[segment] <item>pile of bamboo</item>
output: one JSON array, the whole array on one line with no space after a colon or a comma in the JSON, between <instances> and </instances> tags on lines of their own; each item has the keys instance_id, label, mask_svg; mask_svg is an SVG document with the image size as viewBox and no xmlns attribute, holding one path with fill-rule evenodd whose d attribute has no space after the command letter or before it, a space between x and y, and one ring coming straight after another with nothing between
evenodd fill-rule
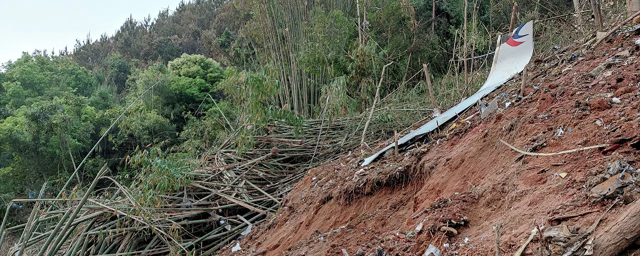
<instances>
[{"instance_id":1,"label":"pile of bamboo","mask_svg":"<svg viewBox=\"0 0 640 256\"><path fill-rule=\"evenodd\" d=\"M90 186L84 191L74 190L75 197L52 199L29 199L12 201L34 206L26 224L9 227L5 226L9 207L0 231L0 245L8 231L21 236L13 250L18 255L210 255L224 246L249 233L254 226L266 220L268 216L275 214L284 197L311 168L321 163L336 159L342 154L359 146L365 119L360 117L326 120L309 120L296 127L279 122L272 122L264 128L264 136L253 136L253 149L241 154L230 146L208 155L201 168L190 170L191 182L177 191L155 196L163 200L154 207L149 207L136 189L121 185L113 178L105 175L108 169L104 166ZM374 118L367 134L380 138L386 138L388 124ZM96 189L97 184L102 184L103 188ZM111 184L104 188L104 183Z\"/></svg>"}]
</instances>

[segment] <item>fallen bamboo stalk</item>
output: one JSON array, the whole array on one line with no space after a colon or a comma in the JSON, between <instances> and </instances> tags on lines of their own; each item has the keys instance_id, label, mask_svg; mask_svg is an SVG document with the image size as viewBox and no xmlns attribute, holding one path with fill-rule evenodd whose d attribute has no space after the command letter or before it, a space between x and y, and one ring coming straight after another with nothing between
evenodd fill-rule
<instances>
[{"instance_id":1,"label":"fallen bamboo stalk","mask_svg":"<svg viewBox=\"0 0 640 256\"><path fill-rule=\"evenodd\" d=\"M7 221L12 203L13 202L9 202L7 205L2 223L0 226L0 246L2 246L4 241L5 235L5 229Z\"/></svg>"},{"instance_id":2,"label":"fallen bamboo stalk","mask_svg":"<svg viewBox=\"0 0 640 256\"><path fill-rule=\"evenodd\" d=\"M496 251L495 255L497 256L501 256L500 241L500 232L502 228L502 224L500 223L498 223L495 227L494 225L494 229L496 232L495 243L496 247Z\"/></svg>"},{"instance_id":3,"label":"fallen bamboo stalk","mask_svg":"<svg viewBox=\"0 0 640 256\"><path fill-rule=\"evenodd\" d=\"M317 149L316 159L312 165L341 157L342 153L358 146L358 133L362 131L362 125L371 112L353 118L306 120L299 126L275 121L267 125L272 132L255 141L251 149L241 154L235 147L233 136L214 151L209 151L207 156L198 161L202 166L196 171L183 171L193 183L182 183L178 191L166 192L155 196L159 201L157 207L146 205L130 192L131 188L117 183L115 178L102 176L102 179L112 180L104 191L112 189L119 190L107 200L94 198L100 191L91 192L85 204L79 204L82 199L28 199L23 202L52 202L51 210L41 214L32 221L36 225L54 223L40 233L35 233L26 243L27 247L40 243L52 236L56 236L48 247L48 252L59 252L64 250L66 256L84 252L96 254L125 255L136 252L142 255L161 254L171 247L182 246L198 254L219 248L238 236L242 230L234 228L263 222L267 214L278 208L284 195L292 189L292 184L304 177L309 167L310 155ZM384 130L389 131L389 127L371 117L368 128L373 134ZM249 211L245 217L227 216L217 216L223 209ZM377 103L373 115L384 115L399 108L379 107ZM181 207L185 189L189 190L189 198L195 201L190 207ZM224 226L215 229L208 223L225 220L233 231L229 232ZM176 238L181 242L170 241L164 230L173 229L178 231ZM77 211L79 217L72 220L70 228L64 231L70 221L71 214ZM22 229L27 226L18 225L2 231ZM277 155L271 154L272 147L278 147ZM91 225L84 226L87 220L93 221ZM305 129L299 134L295 131L301 128ZM207 235L193 235L197 233Z\"/></svg>"},{"instance_id":4,"label":"fallen bamboo stalk","mask_svg":"<svg viewBox=\"0 0 640 256\"><path fill-rule=\"evenodd\" d=\"M374 97L374 101L372 105L370 113L364 128L363 131L360 143L360 145L363 145L366 137L366 132L370 123L372 117L374 112L377 101L378 101L380 88L383 80L385 71L387 67L394 63L392 62L383 66L380 79L376 89L376 93Z\"/></svg>"},{"instance_id":5,"label":"fallen bamboo stalk","mask_svg":"<svg viewBox=\"0 0 640 256\"><path fill-rule=\"evenodd\" d=\"M25 229L21 235L18 244L23 244L30 239L34 231L35 231L33 227L34 225L34 220L36 216L36 211L37 213L40 209L40 202L37 202L32 210L25 226ZM47 182L45 182L42 186L42 187L38 195L38 197L39 197L44 194L45 189L47 184ZM25 250L24 246L21 246L20 248L17 256L22 256Z\"/></svg>"},{"instance_id":6,"label":"fallen bamboo stalk","mask_svg":"<svg viewBox=\"0 0 640 256\"><path fill-rule=\"evenodd\" d=\"M549 219L549 222L556 221L558 221L571 218L582 216L591 213L599 211L597 210L590 210L588 211L582 212L574 214L571 214L559 216L553 217Z\"/></svg>"},{"instance_id":7,"label":"fallen bamboo stalk","mask_svg":"<svg viewBox=\"0 0 640 256\"><path fill-rule=\"evenodd\" d=\"M536 153L523 151L515 147L500 139L499 141L501 142L515 151L522 154L532 156L551 156L563 154L572 153L587 150L600 148L608 146L608 144L604 144L586 147L575 149L562 151L554 153Z\"/></svg>"},{"instance_id":8,"label":"fallen bamboo stalk","mask_svg":"<svg viewBox=\"0 0 640 256\"><path fill-rule=\"evenodd\" d=\"M623 26L625 24L632 20L636 17L640 16L640 11L639 11L634 14L630 16L625 20L621 22L613 28L607 32L604 36L597 41L596 41L592 47L593 49L608 37Z\"/></svg>"},{"instance_id":9,"label":"fallen bamboo stalk","mask_svg":"<svg viewBox=\"0 0 640 256\"><path fill-rule=\"evenodd\" d=\"M533 239L537 233L537 227L532 230L530 235L523 245L518 249L514 255L515 256L519 256L523 253L527 246Z\"/></svg>"},{"instance_id":10,"label":"fallen bamboo stalk","mask_svg":"<svg viewBox=\"0 0 640 256\"><path fill-rule=\"evenodd\" d=\"M106 172L108 170L107 163L105 163L94 179L92 183L86 192L79 204L71 215L68 221L61 231L62 235L59 235L53 244L53 249L47 253L47 256L51 256L55 255L58 249L64 241L65 236L73 224L76 217L82 209L82 205L86 203L98 182ZM48 246L45 245L42 251L38 256L42 255L42 252L46 250ZM51 236L57 235L55 231Z\"/></svg>"}]
</instances>

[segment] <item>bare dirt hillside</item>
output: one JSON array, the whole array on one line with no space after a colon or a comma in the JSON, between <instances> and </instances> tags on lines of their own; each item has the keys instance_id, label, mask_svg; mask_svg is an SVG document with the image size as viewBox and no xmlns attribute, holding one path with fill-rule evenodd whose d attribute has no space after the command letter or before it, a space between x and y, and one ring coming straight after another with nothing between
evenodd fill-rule
<instances>
[{"instance_id":1,"label":"bare dirt hillside","mask_svg":"<svg viewBox=\"0 0 640 256\"><path fill-rule=\"evenodd\" d=\"M373 149L361 148L335 161L310 170L304 179L289 193L277 214L238 242L242 249L232 253L233 243L222 251L222 255L422 255L430 244L439 249L443 255L495 255L497 243L503 255L513 255L528 240L533 228L543 232L535 236L521 255L561 255L576 244L577 255L591 255L598 255L614 243L600 244L617 231L616 222L636 206L640 187L639 174L640 100L640 46L635 43L640 37L637 32L614 34L593 50L581 45L558 50L552 57L532 61L524 98L518 98L520 77L484 99L485 103L497 98L499 110L482 120L477 107L470 109L456 120L442 127L440 132L425 138L399 153L386 156L364 168L359 165L365 157L383 146ZM605 144L597 148L550 156L529 156L510 149L500 139L525 152L551 153ZM638 237L631 232L625 235L624 247ZM633 253L632 247L624 255Z\"/></svg>"}]
</instances>

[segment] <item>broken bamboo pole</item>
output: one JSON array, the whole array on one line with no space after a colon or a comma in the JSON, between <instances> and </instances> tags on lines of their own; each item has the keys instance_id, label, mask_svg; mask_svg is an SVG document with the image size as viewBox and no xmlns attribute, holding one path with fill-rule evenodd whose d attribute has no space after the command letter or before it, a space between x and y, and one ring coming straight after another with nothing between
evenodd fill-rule
<instances>
[{"instance_id":1,"label":"broken bamboo pole","mask_svg":"<svg viewBox=\"0 0 640 256\"><path fill-rule=\"evenodd\" d=\"M603 30L603 26L602 21L600 15L601 14L598 10L600 9L597 6L598 4L596 0L589 0L591 7L595 20L596 25L598 30L596 31L601 31Z\"/></svg>"},{"instance_id":2,"label":"broken bamboo pole","mask_svg":"<svg viewBox=\"0 0 640 256\"><path fill-rule=\"evenodd\" d=\"M387 67L391 65L394 62L390 62L384 66L383 67L378 85L377 86L376 93L375 95L373 104L371 108L370 113L364 128L363 131L361 139L360 145L363 145L366 136L366 132L369 125L372 117L375 110L375 107L379 97L379 95L381 84L383 80L385 71Z\"/></svg>"},{"instance_id":3,"label":"broken bamboo pole","mask_svg":"<svg viewBox=\"0 0 640 256\"><path fill-rule=\"evenodd\" d=\"M430 73L427 64L423 64L423 71L424 73L427 86L434 113L434 114L437 113L439 114L440 112L436 102L435 96L433 90L433 86L432 86Z\"/></svg>"},{"instance_id":4,"label":"broken bamboo pole","mask_svg":"<svg viewBox=\"0 0 640 256\"><path fill-rule=\"evenodd\" d=\"M526 65L522 72L522 79L521 86L520 90L519 95L521 98L524 97L526 80L527 80Z\"/></svg>"},{"instance_id":5,"label":"broken bamboo pole","mask_svg":"<svg viewBox=\"0 0 640 256\"><path fill-rule=\"evenodd\" d=\"M607 34L594 43L593 47L591 48L594 48L621 27L625 24L632 20L636 17L640 16L640 11L639 11L634 14L630 16L625 20L621 22L613 28L607 32Z\"/></svg>"},{"instance_id":6,"label":"broken bamboo pole","mask_svg":"<svg viewBox=\"0 0 640 256\"><path fill-rule=\"evenodd\" d=\"M431 24L432 22L431 30L431 34L434 35L435 35L435 22L436 10L435 12L436 6L436 1L434 0L432 2L432 15Z\"/></svg>"},{"instance_id":7,"label":"broken bamboo pole","mask_svg":"<svg viewBox=\"0 0 640 256\"><path fill-rule=\"evenodd\" d=\"M575 11L574 15L575 15L578 26L580 26L583 24L581 12L580 0L573 0L574 10Z\"/></svg>"},{"instance_id":8,"label":"broken bamboo pole","mask_svg":"<svg viewBox=\"0 0 640 256\"><path fill-rule=\"evenodd\" d=\"M509 33L512 33L514 28L515 24L517 9L517 2L514 2L512 10L511 18L510 22Z\"/></svg>"}]
</instances>

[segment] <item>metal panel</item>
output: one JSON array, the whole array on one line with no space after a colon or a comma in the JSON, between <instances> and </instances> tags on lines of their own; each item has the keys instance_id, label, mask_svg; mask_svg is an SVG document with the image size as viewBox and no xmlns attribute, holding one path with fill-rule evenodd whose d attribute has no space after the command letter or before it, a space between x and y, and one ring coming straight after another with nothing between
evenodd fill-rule
<instances>
[{"instance_id":1,"label":"metal panel","mask_svg":"<svg viewBox=\"0 0 640 256\"><path fill-rule=\"evenodd\" d=\"M512 37L504 43L497 47L491 71L485 83L478 92L450 109L439 115L421 127L398 140L398 144L401 145L419 136L432 131L467 109L482 98L495 90L504 83L523 70L530 60L533 53L533 22L531 21L515 29ZM392 148L395 144L391 144L363 161L362 166L368 165L383 153Z\"/></svg>"}]
</instances>

